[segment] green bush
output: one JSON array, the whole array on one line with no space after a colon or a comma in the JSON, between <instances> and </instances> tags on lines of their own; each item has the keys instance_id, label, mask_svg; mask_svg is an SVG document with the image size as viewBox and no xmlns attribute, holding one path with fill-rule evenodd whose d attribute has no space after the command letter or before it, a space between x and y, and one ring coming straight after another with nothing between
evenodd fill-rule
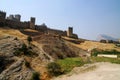
<instances>
[{"instance_id":1,"label":"green bush","mask_svg":"<svg viewBox=\"0 0 120 80\"><path fill-rule=\"evenodd\" d=\"M19 48L15 49L14 55L15 54L17 56L21 55L25 55L29 56L38 55L30 49L32 49L33 48L29 49L29 47L28 47L24 44L23 43L21 48Z\"/></svg>"},{"instance_id":2,"label":"green bush","mask_svg":"<svg viewBox=\"0 0 120 80\"><path fill-rule=\"evenodd\" d=\"M64 73L68 73L69 72L75 67L79 67L84 65L84 64L98 62L108 62L120 64L120 59L118 58L112 58L98 57L89 57L88 60L83 59L85 58L76 57L74 58L70 58L60 59L55 62L58 63L61 67Z\"/></svg>"},{"instance_id":3,"label":"green bush","mask_svg":"<svg viewBox=\"0 0 120 80\"><path fill-rule=\"evenodd\" d=\"M30 43L32 40L33 39L29 36L28 35L27 40L29 43L30 45Z\"/></svg>"},{"instance_id":4,"label":"green bush","mask_svg":"<svg viewBox=\"0 0 120 80\"><path fill-rule=\"evenodd\" d=\"M24 44L23 43L21 48L19 48L15 49L15 52L14 53L16 56L24 54L27 54L28 50L27 46Z\"/></svg>"},{"instance_id":5,"label":"green bush","mask_svg":"<svg viewBox=\"0 0 120 80\"><path fill-rule=\"evenodd\" d=\"M111 58L99 57L91 57L92 61L95 62L109 62L113 63L120 64L120 59L115 58Z\"/></svg>"},{"instance_id":6,"label":"green bush","mask_svg":"<svg viewBox=\"0 0 120 80\"><path fill-rule=\"evenodd\" d=\"M61 67L64 73L70 72L74 67L79 67L85 64L86 63L82 60L83 59L79 57L77 58L67 58L59 60L57 60L57 63L60 64Z\"/></svg>"},{"instance_id":7,"label":"green bush","mask_svg":"<svg viewBox=\"0 0 120 80\"><path fill-rule=\"evenodd\" d=\"M108 50L110 51L106 50L101 50L93 49L92 51L92 55L90 56L95 56L95 57L99 54L107 54L116 55L120 55L120 52L116 50L112 49L114 50Z\"/></svg>"},{"instance_id":8,"label":"green bush","mask_svg":"<svg viewBox=\"0 0 120 80\"><path fill-rule=\"evenodd\" d=\"M92 52L91 56L95 56L95 57L101 52L96 49L93 49Z\"/></svg>"},{"instance_id":9,"label":"green bush","mask_svg":"<svg viewBox=\"0 0 120 80\"><path fill-rule=\"evenodd\" d=\"M21 55L21 53L20 49L16 49L14 53L15 56Z\"/></svg>"},{"instance_id":10,"label":"green bush","mask_svg":"<svg viewBox=\"0 0 120 80\"><path fill-rule=\"evenodd\" d=\"M32 80L40 80L39 76L41 75L37 72L33 72L31 79Z\"/></svg>"},{"instance_id":11,"label":"green bush","mask_svg":"<svg viewBox=\"0 0 120 80\"><path fill-rule=\"evenodd\" d=\"M23 44L20 50L23 52L24 52L25 55L28 51L28 49L27 46L24 44Z\"/></svg>"},{"instance_id":12,"label":"green bush","mask_svg":"<svg viewBox=\"0 0 120 80\"><path fill-rule=\"evenodd\" d=\"M25 62L25 66L28 68L30 68L30 63L26 61Z\"/></svg>"},{"instance_id":13,"label":"green bush","mask_svg":"<svg viewBox=\"0 0 120 80\"><path fill-rule=\"evenodd\" d=\"M61 66L58 64L54 62L50 62L52 63L48 63L47 67L49 74L51 74L53 76L57 76L61 74L62 74Z\"/></svg>"}]
</instances>

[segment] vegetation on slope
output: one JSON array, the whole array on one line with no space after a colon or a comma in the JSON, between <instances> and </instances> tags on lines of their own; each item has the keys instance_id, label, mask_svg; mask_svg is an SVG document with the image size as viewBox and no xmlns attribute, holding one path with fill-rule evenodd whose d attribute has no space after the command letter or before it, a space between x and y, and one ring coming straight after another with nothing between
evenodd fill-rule
<instances>
[{"instance_id":1,"label":"vegetation on slope","mask_svg":"<svg viewBox=\"0 0 120 80\"><path fill-rule=\"evenodd\" d=\"M31 80L40 80L40 77L39 79L40 75L38 72L33 72L32 75Z\"/></svg>"},{"instance_id":2,"label":"vegetation on slope","mask_svg":"<svg viewBox=\"0 0 120 80\"><path fill-rule=\"evenodd\" d=\"M76 46L82 49L86 50L90 50L95 48L103 50L110 50L114 49L115 50L120 51L120 47L118 47L114 44L110 43L103 43L92 41L85 41L84 43L78 44L73 44Z\"/></svg>"},{"instance_id":3,"label":"vegetation on slope","mask_svg":"<svg viewBox=\"0 0 120 80\"><path fill-rule=\"evenodd\" d=\"M52 63L48 63L47 68L49 75L53 76L57 76L63 73L61 67L58 63L54 62L50 62Z\"/></svg>"},{"instance_id":4,"label":"vegetation on slope","mask_svg":"<svg viewBox=\"0 0 120 80\"><path fill-rule=\"evenodd\" d=\"M120 64L120 59L118 58L111 58L99 57L91 57L92 62L108 62L113 63Z\"/></svg>"},{"instance_id":5,"label":"vegetation on slope","mask_svg":"<svg viewBox=\"0 0 120 80\"><path fill-rule=\"evenodd\" d=\"M56 63L58 63L61 67L64 73L68 73L69 72L75 67L79 67L84 65L85 64L89 63L102 62L108 62L113 63L120 64L120 59L116 58L117 59L111 58L97 57L89 57L89 58L85 60L86 59L78 57L76 58L66 58L61 60L61 59L56 61Z\"/></svg>"},{"instance_id":6,"label":"vegetation on slope","mask_svg":"<svg viewBox=\"0 0 120 80\"><path fill-rule=\"evenodd\" d=\"M56 61L62 68L63 72L66 73L70 71L75 67L78 67L84 65L85 63L82 58L64 58L66 59L61 59Z\"/></svg>"},{"instance_id":7,"label":"vegetation on slope","mask_svg":"<svg viewBox=\"0 0 120 80\"><path fill-rule=\"evenodd\" d=\"M91 56L97 56L99 54L105 54L114 55L118 55L119 58L120 56L120 52L116 50L103 50L93 49L91 54L93 55Z\"/></svg>"}]
</instances>

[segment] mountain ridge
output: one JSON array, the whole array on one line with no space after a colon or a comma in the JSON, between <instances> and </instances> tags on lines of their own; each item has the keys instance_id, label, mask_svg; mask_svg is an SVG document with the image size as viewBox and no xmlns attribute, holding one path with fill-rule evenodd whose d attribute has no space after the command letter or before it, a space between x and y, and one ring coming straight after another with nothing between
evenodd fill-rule
<instances>
[{"instance_id":1,"label":"mountain ridge","mask_svg":"<svg viewBox=\"0 0 120 80\"><path fill-rule=\"evenodd\" d=\"M103 39L104 40L109 40L118 41L118 38L115 38L109 35L103 34L101 34L97 36L97 41L99 41Z\"/></svg>"}]
</instances>

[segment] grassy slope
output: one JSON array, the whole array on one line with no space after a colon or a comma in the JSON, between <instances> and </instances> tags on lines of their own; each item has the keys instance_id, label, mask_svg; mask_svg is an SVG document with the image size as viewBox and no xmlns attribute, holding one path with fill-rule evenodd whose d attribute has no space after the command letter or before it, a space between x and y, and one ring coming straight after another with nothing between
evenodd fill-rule
<instances>
[{"instance_id":1,"label":"grassy slope","mask_svg":"<svg viewBox=\"0 0 120 80\"><path fill-rule=\"evenodd\" d=\"M97 42L93 41L86 41L79 44L77 44L71 43L71 44L79 48L86 50L90 50L96 48L103 50L111 50L116 49L114 50L120 51L120 47L118 47L111 43L102 43L95 41ZM75 40L77 39L67 38L69 37L64 37L64 39L69 40ZM82 41L84 41L83 39Z\"/></svg>"},{"instance_id":2,"label":"grassy slope","mask_svg":"<svg viewBox=\"0 0 120 80\"><path fill-rule=\"evenodd\" d=\"M26 39L27 37L27 36L23 34L18 30L12 29L8 29L0 28L0 36L15 36L21 39Z\"/></svg>"},{"instance_id":3,"label":"grassy slope","mask_svg":"<svg viewBox=\"0 0 120 80\"><path fill-rule=\"evenodd\" d=\"M81 66L84 64L83 60L80 58L64 58L66 59L58 60L57 59L57 63L60 64L64 72L68 72L72 70L74 67Z\"/></svg>"},{"instance_id":4,"label":"grassy slope","mask_svg":"<svg viewBox=\"0 0 120 80\"><path fill-rule=\"evenodd\" d=\"M84 41L86 42L76 45L75 46L79 47L85 50L96 48L103 50L110 50L114 49L118 51L120 51L120 47L117 47L113 44L107 43L103 43L90 41Z\"/></svg>"},{"instance_id":5,"label":"grassy slope","mask_svg":"<svg viewBox=\"0 0 120 80\"><path fill-rule=\"evenodd\" d=\"M69 72L75 67L79 67L84 65L85 64L89 63L102 62L108 62L113 63L120 64L120 59L115 58L117 59L111 58L97 57L91 57L87 59L83 59L79 57L75 58L68 58L60 60L57 60L56 62L61 65L62 69L65 73Z\"/></svg>"}]
</instances>

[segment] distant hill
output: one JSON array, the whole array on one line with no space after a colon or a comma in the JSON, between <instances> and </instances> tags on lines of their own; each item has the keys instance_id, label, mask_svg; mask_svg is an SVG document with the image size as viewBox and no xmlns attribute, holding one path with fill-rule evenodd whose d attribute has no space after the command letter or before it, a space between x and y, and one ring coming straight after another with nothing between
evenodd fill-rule
<instances>
[{"instance_id":1,"label":"distant hill","mask_svg":"<svg viewBox=\"0 0 120 80\"><path fill-rule=\"evenodd\" d=\"M108 40L118 41L118 39L110 36L109 35L101 34L97 37L97 40L100 41L101 39Z\"/></svg>"}]
</instances>

